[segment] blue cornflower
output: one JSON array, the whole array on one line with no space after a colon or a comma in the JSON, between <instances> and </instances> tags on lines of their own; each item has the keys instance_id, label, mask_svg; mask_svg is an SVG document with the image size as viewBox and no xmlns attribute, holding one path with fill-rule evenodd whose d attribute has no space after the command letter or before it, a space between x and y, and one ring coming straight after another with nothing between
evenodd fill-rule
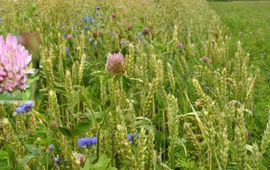
<instances>
[{"instance_id":1,"label":"blue cornflower","mask_svg":"<svg viewBox=\"0 0 270 170\"><path fill-rule=\"evenodd\" d=\"M66 48L66 55L69 55L69 48Z\"/></svg>"},{"instance_id":2,"label":"blue cornflower","mask_svg":"<svg viewBox=\"0 0 270 170\"><path fill-rule=\"evenodd\" d=\"M20 106L16 109L16 113L21 114L19 113L24 113L28 112L34 107L34 103L31 101L26 101L25 103L18 105Z\"/></svg>"},{"instance_id":3,"label":"blue cornflower","mask_svg":"<svg viewBox=\"0 0 270 170\"><path fill-rule=\"evenodd\" d=\"M96 9L98 11L102 8L99 6L97 6Z\"/></svg>"},{"instance_id":4,"label":"blue cornflower","mask_svg":"<svg viewBox=\"0 0 270 170\"><path fill-rule=\"evenodd\" d=\"M135 141L134 140L134 136L132 134L128 134L128 140L131 142Z\"/></svg>"},{"instance_id":5,"label":"blue cornflower","mask_svg":"<svg viewBox=\"0 0 270 170\"><path fill-rule=\"evenodd\" d=\"M51 152L54 150L54 145L52 144L51 143L48 147Z\"/></svg>"},{"instance_id":6,"label":"blue cornflower","mask_svg":"<svg viewBox=\"0 0 270 170\"><path fill-rule=\"evenodd\" d=\"M67 38L68 34L66 34L65 33L64 38Z\"/></svg>"},{"instance_id":7,"label":"blue cornflower","mask_svg":"<svg viewBox=\"0 0 270 170\"><path fill-rule=\"evenodd\" d=\"M58 165L60 165L60 158L58 154L54 159L54 162Z\"/></svg>"},{"instance_id":8,"label":"blue cornflower","mask_svg":"<svg viewBox=\"0 0 270 170\"><path fill-rule=\"evenodd\" d=\"M92 16L89 16L89 22L92 23L93 23L94 20Z\"/></svg>"},{"instance_id":9,"label":"blue cornflower","mask_svg":"<svg viewBox=\"0 0 270 170\"><path fill-rule=\"evenodd\" d=\"M81 138L77 141L79 142L77 142L80 147L85 147L90 146L94 144L97 144L98 140L97 141L97 137L93 137L91 138Z\"/></svg>"},{"instance_id":10,"label":"blue cornflower","mask_svg":"<svg viewBox=\"0 0 270 170\"><path fill-rule=\"evenodd\" d=\"M88 20L86 15L85 17L84 15L83 20L86 24Z\"/></svg>"},{"instance_id":11,"label":"blue cornflower","mask_svg":"<svg viewBox=\"0 0 270 170\"><path fill-rule=\"evenodd\" d=\"M84 30L86 31L89 31L90 29L90 27L88 26L87 27L86 26Z\"/></svg>"},{"instance_id":12,"label":"blue cornflower","mask_svg":"<svg viewBox=\"0 0 270 170\"><path fill-rule=\"evenodd\" d=\"M134 141L134 135L132 134L128 134L128 140L133 143ZM139 138L139 133L137 133L136 136L136 138Z\"/></svg>"}]
</instances>

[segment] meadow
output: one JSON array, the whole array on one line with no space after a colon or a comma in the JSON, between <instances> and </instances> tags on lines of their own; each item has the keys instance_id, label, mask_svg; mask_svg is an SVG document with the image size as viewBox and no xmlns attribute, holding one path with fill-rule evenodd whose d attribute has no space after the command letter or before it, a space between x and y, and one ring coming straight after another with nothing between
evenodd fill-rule
<instances>
[{"instance_id":1,"label":"meadow","mask_svg":"<svg viewBox=\"0 0 270 170\"><path fill-rule=\"evenodd\" d=\"M230 2L226 3L220 2L211 2L210 5L217 13L221 17L221 21L227 26L227 32L232 38L236 43L239 39L242 42L244 50L249 53L250 64L260 69L259 75L255 84L254 95L254 112L255 126L253 127L256 132L253 137L258 137L255 135L262 132L263 127L264 127L268 117L270 108L270 53L270 46L270 12L270 2L264 1L254 2L253 0L248 2Z\"/></svg>"},{"instance_id":2,"label":"meadow","mask_svg":"<svg viewBox=\"0 0 270 170\"><path fill-rule=\"evenodd\" d=\"M38 0L10 1L0 0L0 88L2 105L0 105L0 169L32 170L41 169L111 170L120 169L136 170L205 169L269 169L270 119L263 111L268 109L267 101L259 103L257 99L261 96L267 97L267 86L265 73L268 49L254 46L267 46L267 39L259 39L268 35L258 31L252 43L248 41L254 35L238 36L238 30L228 29L229 20L236 27L241 24L221 14L221 19L205 0L138 0L134 1L120 0L103 1L99 0ZM14 36L24 32L36 32L40 34L40 43L38 54L30 50L31 58L25 49L18 44L20 36ZM37 86L39 90L34 102L29 101L32 88ZM20 93L21 103L9 103L9 97ZM38 72L33 74L31 70L36 57L40 59ZM264 93L260 95L256 86L266 87ZM222 9L226 14L226 8L213 3L213 7ZM260 117L263 124L258 124L256 117Z\"/></svg>"}]
</instances>

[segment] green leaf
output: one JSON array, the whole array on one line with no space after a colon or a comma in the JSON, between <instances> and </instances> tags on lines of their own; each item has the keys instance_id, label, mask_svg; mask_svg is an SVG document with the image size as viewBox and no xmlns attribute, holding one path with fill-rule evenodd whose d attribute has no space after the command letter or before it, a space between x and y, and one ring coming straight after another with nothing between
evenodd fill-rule
<instances>
[{"instance_id":1,"label":"green leaf","mask_svg":"<svg viewBox=\"0 0 270 170\"><path fill-rule=\"evenodd\" d=\"M8 159L9 157L9 155L6 151L0 150L0 160Z\"/></svg>"},{"instance_id":2,"label":"green leaf","mask_svg":"<svg viewBox=\"0 0 270 170\"><path fill-rule=\"evenodd\" d=\"M99 159L99 160L95 165L96 169L98 170L102 170L106 169L106 166L107 168L110 162L110 157L109 159L106 155L102 155Z\"/></svg>"},{"instance_id":3,"label":"green leaf","mask_svg":"<svg viewBox=\"0 0 270 170\"><path fill-rule=\"evenodd\" d=\"M81 122L74 127L71 132L72 134L78 136L82 135L88 131L89 131L92 126L92 122L89 120L87 121Z\"/></svg>"},{"instance_id":4,"label":"green leaf","mask_svg":"<svg viewBox=\"0 0 270 170\"><path fill-rule=\"evenodd\" d=\"M26 89L26 91L22 93L22 100L29 100L31 95L31 92L29 88L27 91Z\"/></svg>"},{"instance_id":5,"label":"green leaf","mask_svg":"<svg viewBox=\"0 0 270 170\"><path fill-rule=\"evenodd\" d=\"M128 77L124 76L122 78L123 81L123 85L125 89L129 89L131 86L131 81Z\"/></svg>"},{"instance_id":6,"label":"green leaf","mask_svg":"<svg viewBox=\"0 0 270 170\"><path fill-rule=\"evenodd\" d=\"M29 84L30 84L40 79L40 76L38 75L30 79L29 78L29 82L28 80Z\"/></svg>"},{"instance_id":7,"label":"green leaf","mask_svg":"<svg viewBox=\"0 0 270 170\"><path fill-rule=\"evenodd\" d=\"M70 130L66 128L60 127L59 128L60 132L65 136L68 137L72 137L72 134Z\"/></svg>"},{"instance_id":8,"label":"green leaf","mask_svg":"<svg viewBox=\"0 0 270 170\"><path fill-rule=\"evenodd\" d=\"M23 166L27 165L32 159L36 158L36 156L31 154L29 154L25 156L20 160L20 164Z\"/></svg>"},{"instance_id":9,"label":"green leaf","mask_svg":"<svg viewBox=\"0 0 270 170\"><path fill-rule=\"evenodd\" d=\"M41 152L40 151L36 145L31 145L27 144L26 147L26 149L30 152L35 155L37 155Z\"/></svg>"}]
</instances>

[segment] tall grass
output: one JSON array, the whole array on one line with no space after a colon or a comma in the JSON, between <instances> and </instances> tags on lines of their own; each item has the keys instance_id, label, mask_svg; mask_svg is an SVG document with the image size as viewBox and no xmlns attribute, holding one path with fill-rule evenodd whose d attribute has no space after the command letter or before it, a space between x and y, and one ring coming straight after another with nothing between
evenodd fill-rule
<instances>
[{"instance_id":1,"label":"tall grass","mask_svg":"<svg viewBox=\"0 0 270 170\"><path fill-rule=\"evenodd\" d=\"M228 168L245 169L264 169L263 156L269 143L268 127L261 141L250 142L247 129L251 122L250 116L253 110L253 91L256 74L248 65L248 55L241 49L241 43L235 44L237 51L230 48L231 39L223 33L224 28L216 14L208 8L207 1L197 0L126 1L118 1L49 0L29 1L3 1L3 16L4 22L1 26L1 34L29 31L38 31L42 34L40 80L42 85L41 96L36 102L35 108L29 114L13 116L15 106L5 105L1 106L1 167L20 169L197 169L224 169ZM109 75L106 65L108 53L120 52L125 56L124 75ZM86 148L79 147L77 141L80 137L97 137L98 142ZM82 21L85 16L93 16L93 23L87 18L87 22ZM73 39L65 39L64 34L73 34ZM55 144L54 150L47 148L51 144ZM98 5L102 9L95 9Z\"/></svg>"}]
</instances>

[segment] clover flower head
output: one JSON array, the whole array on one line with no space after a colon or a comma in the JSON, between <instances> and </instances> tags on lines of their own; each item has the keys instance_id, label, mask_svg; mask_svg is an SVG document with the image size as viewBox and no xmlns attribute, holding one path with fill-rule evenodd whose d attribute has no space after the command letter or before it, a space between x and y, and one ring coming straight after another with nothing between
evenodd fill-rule
<instances>
[{"instance_id":1,"label":"clover flower head","mask_svg":"<svg viewBox=\"0 0 270 170\"><path fill-rule=\"evenodd\" d=\"M184 47L183 43L179 43L177 46L178 49L183 49Z\"/></svg>"},{"instance_id":2,"label":"clover flower head","mask_svg":"<svg viewBox=\"0 0 270 170\"><path fill-rule=\"evenodd\" d=\"M97 137L93 137L89 138L80 138L77 143L79 143L77 144L81 147L88 147L92 145L97 144L98 140L97 141Z\"/></svg>"},{"instance_id":3,"label":"clover flower head","mask_svg":"<svg viewBox=\"0 0 270 170\"><path fill-rule=\"evenodd\" d=\"M21 45L19 45L16 36L8 35L7 36L5 40L2 35L1 37L0 35L0 93L5 92L11 92L15 90L24 90L28 87L27 82L28 66L32 58L29 54L27 50Z\"/></svg>"},{"instance_id":4,"label":"clover flower head","mask_svg":"<svg viewBox=\"0 0 270 170\"><path fill-rule=\"evenodd\" d=\"M145 35L150 33L150 31L149 27L144 27L143 31L143 35L144 33Z\"/></svg>"},{"instance_id":5,"label":"clover flower head","mask_svg":"<svg viewBox=\"0 0 270 170\"><path fill-rule=\"evenodd\" d=\"M113 54L109 54L107 57L107 67L109 74L114 75L123 75L125 70L124 69L124 65L125 61L124 56L120 53L115 53Z\"/></svg>"},{"instance_id":6,"label":"clover flower head","mask_svg":"<svg viewBox=\"0 0 270 170\"><path fill-rule=\"evenodd\" d=\"M210 57L204 56L201 58L202 61L208 64L212 63L210 62L212 61L208 58Z\"/></svg>"},{"instance_id":7,"label":"clover flower head","mask_svg":"<svg viewBox=\"0 0 270 170\"><path fill-rule=\"evenodd\" d=\"M117 15L116 13L112 13L112 18L115 19Z\"/></svg>"},{"instance_id":8,"label":"clover flower head","mask_svg":"<svg viewBox=\"0 0 270 170\"><path fill-rule=\"evenodd\" d=\"M72 154L73 160L75 160L75 163L81 166L82 167L83 167L86 161L86 159L84 155L80 153L74 152Z\"/></svg>"},{"instance_id":9,"label":"clover flower head","mask_svg":"<svg viewBox=\"0 0 270 170\"><path fill-rule=\"evenodd\" d=\"M79 153L77 156L77 162L82 166L84 166L85 162L85 156L83 154Z\"/></svg>"},{"instance_id":10,"label":"clover flower head","mask_svg":"<svg viewBox=\"0 0 270 170\"><path fill-rule=\"evenodd\" d=\"M70 40L74 37L70 34L65 34L64 36L66 39Z\"/></svg>"}]
</instances>

